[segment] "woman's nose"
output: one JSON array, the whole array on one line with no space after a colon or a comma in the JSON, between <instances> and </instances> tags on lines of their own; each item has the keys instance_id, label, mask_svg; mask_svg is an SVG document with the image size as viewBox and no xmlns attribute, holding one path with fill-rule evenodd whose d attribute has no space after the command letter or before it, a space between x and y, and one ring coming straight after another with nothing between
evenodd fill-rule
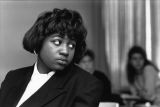
<instances>
[{"instance_id":1,"label":"woman's nose","mask_svg":"<svg viewBox=\"0 0 160 107\"><path fill-rule=\"evenodd\" d=\"M62 47L60 53L61 55L68 56L69 54L69 50L67 44L66 44L62 45Z\"/></svg>"}]
</instances>

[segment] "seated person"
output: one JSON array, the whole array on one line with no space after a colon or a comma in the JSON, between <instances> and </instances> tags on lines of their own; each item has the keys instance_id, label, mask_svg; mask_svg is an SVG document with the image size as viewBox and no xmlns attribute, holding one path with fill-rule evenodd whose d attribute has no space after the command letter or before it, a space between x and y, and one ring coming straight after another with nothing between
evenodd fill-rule
<instances>
[{"instance_id":1,"label":"seated person","mask_svg":"<svg viewBox=\"0 0 160 107\"><path fill-rule=\"evenodd\" d=\"M119 95L115 94L114 95L111 91L111 83L109 79L105 76L105 74L100 71L95 69L95 62L94 64L95 60L95 56L92 50L88 49L84 54L84 55L80 61L79 64L79 66L94 76L98 79L101 80L104 85L105 90L104 95L101 101L103 102L104 101L113 102L117 102L121 104L122 104L122 100Z\"/></svg>"},{"instance_id":2,"label":"seated person","mask_svg":"<svg viewBox=\"0 0 160 107\"><path fill-rule=\"evenodd\" d=\"M26 33L23 39L23 45L24 49L33 54L35 53L37 58L34 64L30 64L33 66L24 67L9 71L1 85L0 90L0 107L97 107L102 97L104 88L100 81L86 72L76 65L79 60L85 51L86 45L85 39L87 35L87 31L83 23L82 17L79 12L73 10L65 9L61 9L55 8L52 10L43 12L39 16L33 25Z\"/></svg>"},{"instance_id":3,"label":"seated person","mask_svg":"<svg viewBox=\"0 0 160 107\"><path fill-rule=\"evenodd\" d=\"M158 70L156 66L150 61L147 59L146 52L139 46L133 46L130 50L128 54L127 72L127 76L130 87L131 94L134 96L138 96L141 100L136 103L142 103L149 102L158 105L158 102L160 105L160 98L157 92L157 84L159 79L158 76Z\"/></svg>"}]
</instances>

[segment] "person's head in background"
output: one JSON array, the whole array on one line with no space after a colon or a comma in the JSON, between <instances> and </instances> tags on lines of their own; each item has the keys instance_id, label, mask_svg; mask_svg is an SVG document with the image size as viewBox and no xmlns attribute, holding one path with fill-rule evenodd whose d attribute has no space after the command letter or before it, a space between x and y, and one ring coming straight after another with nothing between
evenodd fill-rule
<instances>
[{"instance_id":1,"label":"person's head in background","mask_svg":"<svg viewBox=\"0 0 160 107\"><path fill-rule=\"evenodd\" d=\"M37 55L37 64L39 71L48 72L52 70L54 71L58 71L62 70L70 64L79 62L79 61L85 50L86 46L85 37L86 39L87 32L83 24L83 21L81 15L77 12L72 10L64 9L58 9L56 8L52 10L54 11L48 11L44 12L39 16L34 24L26 33L23 40L23 45L24 49L32 53L36 53Z\"/></svg>"},{"instance_id":2,"label":"person's head in background","mask_svg":"<svg viewBox=\"0 0 160 107\"><path fill-rule=\"evenodd\" d=\"M147 56L145 51L142 47L138 46L133 46L129 51L128 55L127 70L128 79L130 83L133 83L136 75L139 75L143 73L143 68L147 65L152 63L147 59Z\"/></svg>"},{"instance_id":3,"label":"person's head in background","mask_svg":"<svg viewBox=\"0 0 160 107\"><path fill-rule=\"evenodd\" d=\"M95 56L93 51L89 49L87 49L84 54L80 61L79 62L79 66L88 72L92 74L93 74L95 69L94 68L94 64Z\"/></svg>"}]
</instances>

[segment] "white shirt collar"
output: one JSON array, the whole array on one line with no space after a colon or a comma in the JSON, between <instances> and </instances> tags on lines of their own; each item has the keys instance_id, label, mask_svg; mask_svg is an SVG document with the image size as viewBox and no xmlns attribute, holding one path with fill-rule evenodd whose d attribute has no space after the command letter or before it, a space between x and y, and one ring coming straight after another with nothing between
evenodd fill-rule
<instances>
[{"instance_id":1,"label":"white shirt collar","mask_svg":"<svg viewBox=\"0 0 160 107\"><path fill-rule=\"evenodd\" d=\"M18 107L24 102L32 95L41 87L51 78L51 76L55 74L56 73L52 71L47 74L43 74L39 73L38 69L37 68L37 61L34 66L33 74L32 75L31 79L26 88L25 91L22 96L16 107Z\"/></svg>"},{"instance_id":2,"label":"white shirt collar","mask_svg":"<svg viewBox=\"0 0 160 107\"><path fill-rule=\"evenodd\" d=\"M41 78L49 78L53 75L56 73L53 71L48 72L50 73L45 74L39 73L38 69L37 68L37 61L34 66L33 74L32 75L31 80L38 77Z\"/></svg>"}]
</instances>

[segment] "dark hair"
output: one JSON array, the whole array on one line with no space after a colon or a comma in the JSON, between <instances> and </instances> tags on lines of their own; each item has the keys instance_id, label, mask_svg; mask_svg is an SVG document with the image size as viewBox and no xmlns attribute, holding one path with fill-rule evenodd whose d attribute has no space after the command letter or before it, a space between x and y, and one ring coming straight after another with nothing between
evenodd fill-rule
<instances>
[{"instance_id":1,"label":"dark hair","mask_svg":"<svg viewBox=\"0 0 160 107\"><path fill-rule=\"evenodd\" d=\"M23 39L23 45L24 49L32 53L34 53L34 51L37 53L39 53L43 44L43 41L49 36L53 34L58 33L62 36L64 36L66 35L71 39L76 41L75 56L74 54L73 62L78 62L81 58L86 48L86 44L85 39L86 39L87 31L85 27L84 26L83 21L81 15L77 12L72 10L64 9L58 9L56 8L52 10L54 11L49 11L41 13L34 24L26 33Z\"/></svg>"},{"instance_id":2,"label":"dark hair","mask_svg":"<svg viewBox=\"0 0 160 107\"><path fill-rule=\"evenodd\" d=\"M89 56L93 61L95 58L95 56L93 51L89 49L87 49L84 54L83 57L85 56Z\"/></svg>"},{"instance_id":3,"label":"dark hair","mask_svg":"<svg viewBox=\"0 0 160 107\"><path fill-rule=\"evenodd\" d=\"M95 58L94 52L92 50L88 49L84 52L84 53L82 57L81 58L78 63L80 63L80 61L81 61L83 57L88 56L92 59L90 60L94 60Z\"/></svg>"},{"instance_id":4,"label":"dark hair","mask_svg":"<svg viewBox=\"0 0 160 107\"><path fill-rule=\"evenodd\" d=\"M133 54L137 53L141 54L144 60L144 66L143 67L149 64L151 64L151 63L147 58L146 52L145 51L142 47L138 46L133 46L129 51L128 56L127 69L126 67L127 71L127 76L129 83L133 84L135 79L135 77L137 74L136 70L135 69L130 62L131 58L132 58Z\"/></svg>"}]
</instances>

